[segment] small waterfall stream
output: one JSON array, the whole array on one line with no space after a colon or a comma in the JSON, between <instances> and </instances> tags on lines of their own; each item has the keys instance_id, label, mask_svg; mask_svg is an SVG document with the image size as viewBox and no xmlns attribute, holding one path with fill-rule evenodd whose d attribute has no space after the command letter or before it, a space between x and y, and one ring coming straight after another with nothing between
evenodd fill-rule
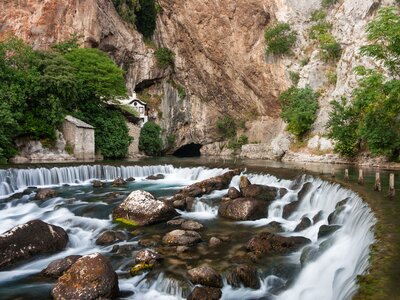
<instances>
[{"instance_id":1,"label":"small waterfall stream","mask_svg":"<svg viewBox=\"0 0 400 300\"><path fill-rule=\"evenodd\" d=\"M223 299L256 299L260 298L280 300L336 300L351 299L357 289L356 276L365 272L368 266L369 248L374 239L372 228L376 222L372 212L357 194L336 184L332 184L310 176L304 176L294 181L282 180L270 175L246 174L252 183L288 188L289 193L272 202L264 218L255 221L231 222L232 230L238 225L247 228L261 229L272 222L280 222L285 231L281 235L292 236L305 236L311 240L313 244L306 246L315 250L315 255L300 267L300 259L304 248L285 257L298 266L299 273L288 282L286 278L267 271L260 272L261 287L257 291L245 288L234 289L225 282L223 289ZM95 244L96 237L103 231L115 227L110 218L108 204L102 200L92 201L90 197L99 197L103 199L110 191L106 190L101 194L94 194L89 182L94 179L110 181L118 177L135 177L137 181L128 186L125 195L138 187L150 190L164 190L170 195L183 186L224 173L228 169L186 168L176 168L171 165L142 167L86 166L57 168L21 169L0 170L0 198L6 198L15 193L24 191L27 187L58 186L64 191L62 195L42 202L33 201L34 193L24 195L14 200L0 202L0 233L33 219L38 219L66 228L70 237L70 243L65 251L24 264L15 269L0 272L0 298L15 289L28 292L30 284L26 285L20 282L28 275L38 273L55 259L74 254L84 255L95 252L109 253L112 247L102 247ZM120 277L120 289L135 292L126 299L184 299L192 285L187 281L178 280L165 273L160 273L158 277L151 279L145 274L129 278ZM214 192L196 199L193 212L180 212L183 218L198 220L212 227L213 222L218 222L218 200L226 194L227 190ZM336 215L335 224L342 226L330 236L318 238L319 226L328 224L328 218L342 200L346 200L342 210ZM292 232L303 217L314 218L318 213L321 218L304 231ZM287 219L282 217L283 207L287 204L297 200L301 201L296 211ZM125 274L130 261L114 262L119 275ZM166 174L165 179L152 182L143 178L158 173ZM230 185L238 188L240 178L236 175ZM121 244L137 246L137 240L131 240ZM46 290L50 288L47 283L37 286ZM97 211L102 212L103 216L95 215ZM61 187L65 184L71 187Z\"/></svg>"}]
</instances>

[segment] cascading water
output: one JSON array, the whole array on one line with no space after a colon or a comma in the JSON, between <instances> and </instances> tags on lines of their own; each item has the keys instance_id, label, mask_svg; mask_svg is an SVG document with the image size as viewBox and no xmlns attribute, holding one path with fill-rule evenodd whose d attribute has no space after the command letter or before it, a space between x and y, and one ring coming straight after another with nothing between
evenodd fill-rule
<instances>
[{"instance_id":1,"label":"cascading water","mask_svg":"<svg viewBox=\"0 0 400 300\"><path fill-rule=\"evenodd\" d=\"M82 255L97 252L103 253L111 258L113 265L120 277L120 290L134 292L123 297L127 299L184 299L193 286L179 273L172 275L174 267L168 267L157 276L146 273L133 277L126 276L132 263L132 253L125 257L121 254L115 255L112 246L99 246L94 243L101 232L115 227L110 218L111 210L125 195L138 188L153 191L156 195L171 196L183 186L224 173L227 169L178 168L169 165L146 167L82 166L78 167L0 170L0 197L5 198L30 186L59 186L59 196L43 202L33 201L34 192L9 201L4 199L0 213L0 233L33 219L40 219L68 230L70 241L67 249L63 252L29 262L10 270L0 272L0 299L12 299L22 295L28 295L25 299L33 299L37 293L48 292L51 287L49 283L34 284L36 292L32 291L32 284L24 282L25 278L39 272L53 260L74 254ZM228 190L220 191L195 199L193 212L180 212L183 218L198 220L214 233L254 232L259 231L272 222L279 222L284 229L283 236L305 236L313 242L305 247L313 249L315 255L300 263L304 248L282 258L291 265L287 273L260 266L260 288L256 290L245 288L234 289L224 280L222 299L254 299L263 298L281 300L350 299L357 289L356 276L365 272L368 266L369 248L374 239L372 230L375 220L370 209L354 192L309 176L304 176L296 181L284 180L268 175L246 174L252 183L288 188L288 193L271 204L263 219L243 222L226 222L218 218L218 201ZM93 179L111 181L117 177L135 177L137 181L117 190L123 195L111 204L108 195L114 191L111 185L96 191L88 184ZM341 204L343 208L336 214L335 223L341 228L329 236L317 238L320 225L328 225L328 216ZM216 259L223 261L238 245L221 250L220 258L215 258L214 253L205 254L190 264ZM299 232L292 232L303 217L314 218L317 214L321 217L309 227ZM301 201L295 212L287 219L283 218L283 206L297 200ZM140 236L118 244L127 247L139 248L138 243ZM144 177L159 173L166 174L164 180L148 181ZM231 181L231 186L239 187L239 175ZM165 263L178 262L176 258L167 258ZM169 230L164 226L154 227L162 232ZM74 185L63 188L63 184Z\"/></svg>"}]
</instances>

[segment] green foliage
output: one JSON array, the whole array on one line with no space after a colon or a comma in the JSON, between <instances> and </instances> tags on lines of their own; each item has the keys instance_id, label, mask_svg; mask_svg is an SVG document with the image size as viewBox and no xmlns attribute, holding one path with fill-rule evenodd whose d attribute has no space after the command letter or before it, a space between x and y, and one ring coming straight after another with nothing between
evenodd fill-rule
<instances>
[{"instance_id":1,"label":"green foliage","mask_svg":"<svg viewBox=\"0 0 400 300\"><path fill-rule=\"evenodd\" d=\"M163 47L157 49L154 54L157 61L158 66L164 69L168 68L169 66L173 66L174 62L174 54L170 49Z\"/></svg>"},{"instance_id":2,"label":"green foliage","mask_svg":"<svg viewBox=\"0 0 400 300\"><path fill-rule=\"evenodd\" d=\"M316 10L312 12L311 17L311 21L316 22L320 21L325 19L327 15L327 12L325 10L319 9L321 10Z\"/></svg>"},{"instance_id":3,"label":"green foliage","mask_svg":"<svg viewBox=\"0 0 400 300\"><path fill-rule=\"evenodd\" d=\"M327 23L324 19L320 19L317 23L311 26L309 32L310 38L314 39L318 41L320 45L320 55L323 60L328 61L335 61L340 58L342 51L341 45L336 41L335 37L331 34L332 24L328 22ZM317 19L319 18L314 18Z\"/></svg>"},{"instance_id":4,"label":"green foliage","mask_svg":"<svg viewBox=\"0 0 400 300\"><path fill-rule=\"evenodd\" d=\"M389 7L379 10L377 18L371 22L369 24L367 28L368 38L373 44L361 47L361 54L369 56L381 61L388 70L394 75L400 75L400 16L399 18L400 11L398 8Z\"/></svg>"},{"instance_id":5,"label":"green foliage","mask_svg":"<svg viewBox=\"0 0 400 300\"><path fill-rule=\"evenodd\" d=\"M156 22L157 12L155 0L139 0L140 8L141 9L137 11L136 16L136 25L139 32L143 34L144 38L149 39L152 37L156 28Z\"/></svg>"},{"instance_id":6,"label":"green foliage","mask_svg":"<svg viewBox=\"0 0 400 300\"><path fill-rule=\"evenodd\" d=\"M389 78L382 74L380 69L374 70L359 67L355 69L360 78L359 87L354 90L351 101L347 104L334 102L328 126L330 137L336 141L336 151L343 155L352 156L356 155L360 149L360 145L366 145L371 153L377 155L385 155L395 160L399 160L400 146L400 80L395 77ZM377 18L368 25L368 38L373 43L362 48L362 54L373 57L381 61L393 75L399 75L400 65L399 55L400 39L399 30L400 18L398 9L390 8L384 8L379 11Z\"/></svg>"},{"instance_id":7,"label":"green foliage","mask_svg":"<svg viewBox=\"0 0 400 300\"><path fill-rule=\"evenodd\" d=\"M122 19L126 22L131 24L135 24L136 20L136 13L140 8L139 1L137 0L112 0L113 3L115 8Z\"/></svg>"},{"instance_id":8,"label":"green foliage","mask_svg":"<svg viewBox=\"0 0 400 300\"><path fill-rule=\"evenodd\" d=\"M325 8L328 8L332 6L337 3L338 0L322 0L321 2L321 6Z\"/></svg>"},{"instance_id":9,"label":"green foliage","mask_svg":"<svg viewBox=\"0 0 400 300\"><path fill-rule=\"evenodd\" d=\"M248 138L246 135L242 135L238 138L231 138L228 143L228 145L227 147L232 150L240 150L243 145L248 144Z\"/></svg>"},{"instance_id":10,"label":"green foliage","mask_svg":"<svg viewBox=\"0 0 400 300\"><path fill-rule=\"evenodd\" d=\"M316 114L318 107L318 99L319 95L313 91L310 87L302 88L291 87L280 95L279 99L282 106L282 111L281 116L288 124L288 131L292 133L298 137L300 137L306 132L310 129L316 118Z\"/></svg>"},{"instance_id":11,"label":"green foliage","mask_svg":"<svg viewBox=\"0 0 400 300\"><path fill-rule=\"evenodd\" d=\"M175 146L176 140L176 135L172 134L170 135L168 135L167 138L167 143L169 148L171 148Z\"/></svg>"},{"instance_id":12,"label":"green foliage","mask_svg":"<svg viewBox=\"0 0 400 300\"><path fill-rule=\"evenodd\" d=\"M297 39L297 33L291 29L290 25L286 23L278 23L271 27L266 29L264 34L267 45L266 53L268 53L277 55L282 54L289 54Z\"/></svg>"},{"instance_id":13,"label":"green foliage","mask_svg":"<svg viewBox=\"0 0 400 300\"><path fill-rule=\"evenodd\" d=\"M48 141L49 146L56 138L56 131L66 114L79 114L82 118L100 129L105 127L104 132L96 130L96 147L101 150L106 157L123 157L121 153L126 153L129 137L120 123L125 124L120 114L116 117L116 112L108 112L105 103L119 96L124 96L126 92L122 70L118 68L109 57L97 49L77 49L76 37L56 45L50 51L34 51L31 47L16 39L11 39L0 43L0 160L4 161L17 153L13 141L16 137L23 136ZM97 113L104 119L103 124L92 120L92 115ZM118 150L110 150L115 144ZM119 139L119 144L112 140L114 138ZM115 131L113 136L106 131ZM92 108L99 106L98 111ZM118 131L121 126L122 134Z\"/></svg>"},{"instance_id":14,"label":"green foliage","mask_svg":"<svg viewBox=\"0 0 400 300\"><path fill-rule=\"evenodd\" d=\"M228 139L232 138L236 136L237 129L235 120L230 116L223 116L225 117L220 117L217 121L217 128L220 135L226 139Z\"/></svg>"},{"instance_id":15,"label":"green foliage","mask_svg":"<svg viewBox=\"0 0 400 300\"><path fill-rule=\"evenodd\" d=\"M178 95L180 99L184 99L186 96L186 91L184 87L180 85L177 85L177 87Z\"/></svg>"},{"instance_id":16,"label":"green foliage","mask_svg":"<svg viewBox=\"0 0 400 300\"><path fill-rule=\"evenodd\" d=\"M297 86L300 80L300 74L297 72L290 71L289 74L290 79L292 82L293 86Z\"/></svg>"},{"instance_id":17,"label":"green foliage","mask_svg":"<svg viewBox=\"0 0 400 300\"><path fill-rule=\"evenodd\" d=\"M66 53L74 49L79 48L79 43L78 45L79 37L79 36L75 34L71 36L72 37L60 43L53 45L52 48L53 49L61 53Z\"/></svg>"},{"instance_id":18,"label":"green foliage","mask_svg":"<svg viewBox=\"0 0 400 300\"><path fill-rule=\"evenodd\" d=\"M310 59L311 58L307 57L305 58L300 61L300 65L303 67L307 65L308 65L309 61L310 63Z\"/></svg>"},{"instance_id":19,"label":"green foliage","mask_svg":"<svg viewBox=\"0 0 400 300\"><path fill-rule=\"evenodd\" d=\"M77 48L65 54L65 58L70 62L71 66L75 68L77 79L81 88L80 95L90 100L93 98L100 99L104 101L109 101L114 99L117 97L126 95L126 88L123 75L124 73L107 55L107 54L97 49L91 49Z\"/></svg>"},{"instance_id":20,"label":"green foliage","mask_svg":"<svg viewBox=\"0 0 400 300\"><path fill-rule=\"evenodd\" d=\"M161 127L153 122L148 122L144 124L141 130L139 140L139 150L144 151L146 155L153 156L157 156L161 155L161 153L163 146L162 140L160 135L161 133Z\"/></svg>"},{"instance_id":21,"label":"green foliage","mask_svg":"<svg viewBox=\"0 0 400 300\"><path fill-rule=\"evenodd\" d=\"M311 38L317 40L319 40L319 37L322 35L328 34L332 28L332 24L323 20L322 20L317 23L312 25L309 30L310 39Z\"/></svg>"},{"instance_id":22,"label":"green foliage","mask_svg":"<svg viewBox=\"0 0 400 300\"><path fill-rule=\"evenodd\" d=\"M329 84L334 85L336 85L337 81L337 73L334 71L328 71L327 73L326 71L326 76L328 80Z\"/></svg>"}]
</instances>

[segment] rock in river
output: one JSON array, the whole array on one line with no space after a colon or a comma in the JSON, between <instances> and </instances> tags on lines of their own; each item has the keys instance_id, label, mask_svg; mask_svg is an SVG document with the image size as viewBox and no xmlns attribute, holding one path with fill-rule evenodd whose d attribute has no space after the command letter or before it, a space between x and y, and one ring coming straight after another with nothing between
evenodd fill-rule
<instances>
[{"instance_id":1,"label":"rock in river","mask_svg":"<svg viewBox=\"0 0 400 300\"><path fill-rule=\"evenodd\" d=\"M295 250L311 242L310 240L304 237L296 236L290 237L286 237L266 232L263 232L253 237L247 244L246 247L248 251L259 253L273 254L278 253L284 253L293 250Z\"/></svg>"},{"instance_id":2,"label":"rock in river","mask_svg":"<svg viewBox=\"0 0 400 300\"><path fill-rule=\"evenodd\" d=\"M265 218L267 215L267 210L269 202L263 200L259 200L250 198L238 198L233 200L229 200L221 203L220 208L219 206L218 214L223 217L234 220L239 220L243 221L246 220L256 220L261 218Z\"/></svg>"},{"instance_id":3,"label":"rock in river","mask_svg":"<svg viewBox=\"0 0 400 300\"><path fill-rule=\"evenodd\" d=\"M35 196L35 200L44 200L48 198L54 197L58 194L57 193L55 190L51 189L38 189L36 194Z\"/></svg>"},{"instance_id":4,"label":"rock in river","mask_svg":"<svg viewBox=\"0 0 400 300\"><path fill-rule=\"evenodd\" d=\"M117 275L113 269L109 260L104 256L98 253L85 256L76 261L58 280L51 293L55 300L62 299L89 300L102 298L111 299L118 297L119 291Z\"/></svg>"},{"instance_id":5,"label":"rock in river","mask_svg":"<svg viewBox=\"0 0 400 300\"><path fill-rule=\"evenodd\" d=\"M6 232L0 235L0 269L21 260L26 259L38 254L52 253L63 250L66 246L68 242L68 234L60 227L48 224L40 220L34 220L18 226L17 226Z\"/></svg>"},{"instance_id":6,"label":"rock in river","mask_svg":"<svg viewBox=\"0 0 400 300\"><path fill-rule=\"evenodd\" d=\"M163 201L157 200L154 196L147 192L139 190L133 192L120 204L113 210L113 220L129 223L132 225L147 225L167 221L178 215L173 206L169 203Z\"/></svg>"},{"instance_id":7,"label":"rock in river","mask_svg":"<svg viewBox=\"0 0 400 300\"><path fill-rule=\"evenodd\" d=\"M208 287L204 287L196 286L188 297L187 300L218 300L222 297L222 293L220 289L216 288Z\"/></svg>"},{"instance_id":8,"label":"rock in river","mask_svg":"<svg viewBox=\"0 0 400 300\"><path fill-rule=\"evenodd\" d=\"M287 193L287 190L283 188L270 187L270 186L254 184L251 184L241 189L243 196L247 198L251 198L260 200L271 201L275 200L278 196L282 196L281 197Z\"/></svg>"},{"instance_id":9,"label":"rock in river","mask_svg":"<svg viewBox=\"0 0 400 300\"><path fill-rule=\"evenodd\" d=\"M226 275L227 279L228 284L229 284L235 288L239 288L242 285L249 288L255 289L259 289L260 287L260 279L258 278L257 269L254 267L247 265L242 264L232 268L232 269L228 271L227 276Z\"/></svg>"},{"instance_id":10,"label":"rock in river","mask_svg":"<svg viewBox=\"0 0 400 300\"><path fill-rule=\"evenodd\" d=\"M223 284L221 275L217 273L214 269L208 266L202 266L189 270L188 273L190 281L194 284L200 284L206 286L220 288L222 288Z\"/></svg>"},{"instance_id":11,"label":"rock in river","mask_svg":"<svg viewBox=\"0 0 400 300\"><path fill-rule=\"evenodd\" d=\"M41 274L47 277L58 279L61 276L79 259L83 256L77 255L72 255L61 259L58 259L52 262L43 270L42 270Z\"/></svg>"},{"instance_id":12,"label":"rock in river","mask_svg":"<svg viewBox=\"0 0 400 300\"><path fill-rule=\"evenodd\" d=\"M162 240L163 244L173 246L188 246L196 244L201 241L201 237L200 234L194 231L176 230L175 230L166 234Z\"/></svg>"}]
</instances>

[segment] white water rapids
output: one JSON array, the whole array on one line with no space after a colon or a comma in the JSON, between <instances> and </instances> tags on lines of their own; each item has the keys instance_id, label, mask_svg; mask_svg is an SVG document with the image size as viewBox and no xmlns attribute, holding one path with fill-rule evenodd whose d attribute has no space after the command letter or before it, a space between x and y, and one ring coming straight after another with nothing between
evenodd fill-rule
<instances>
[{"instance_id":1,"label":"white water rapids","mask_svg":"<svg viewBox=\"0 0 400 300\"><path fill-rule=\"evenodd\" d=\"M271 204L265 218L256 221L236 222L243 226L260 228L274 221L281 223L285 231L282 235L289 236L299 235L309 238L312 242L311 247L318 253L300 269L299 273L290 284L278 292L277 288L286 286L287 282L276 274L260 274L261 288L256 290L246 288L234 289L225 282L222 292L222 299L251 299L298 300L350 300L357 290L356 276L366 272L368 266L369 248L374 241L372 226L376 223L372 212L357 194L338 185L325 182L310 176L304 176L296 181L284 180L268 175L246 174L252 183L288 188L289 192ZM55 259L74 254L83 255L96 252L108 253L112 247L96 246L95 241L100 233L115 226L108 215L101 218L73 213L89 207L100 211L109 204L100 201L94 202L81 199L56 197L40 203L33 201L34 191L10 201L4 200L0 211L0 234L18 225L34 219L40 219L46 222L63 227L68 232L70 239L69 245L65 251L20 265L16 269L0 272L0 287L11 281L10 290L14 281L22 280L26 276L39 272ZM28 187L61 186L68 183L76 194L91 194L90 180L97 179L110 181L118 177L136 177L136 184L147 184L148 190L177 188L224 173L228 169L184 168L176 168L170 165L162 166L133 166L121 167L96 165L58 168L18 169L0 170L0 200L19 192L24 192ZM162 273L155 280L147 280L145 274L129 278L120 278L120 289L135 292L126 299L183 299L184 295L180 282ZM196 199L193 212L181 212L183 218L211 222L218 217L218 206L212 204L226 194L227 189ZM346 204L335 220L335 224L342 226L330 236L318 239L319 226L328 224L328 216L335 211L336 204L347 198ZM282 217L283 207L290 202L298 200L298 194L306 183L311 186L303 193L300 206L287 220ZM309 228L299 232L292 232L304 216L312 218L319 213L323 217ZM295 264L300 264L302 249L285 257ZM160 173L166 175L164 179L152 182L143 179L147 176ZM239 175L231 181L231 186L239 187ZM131 244L137 247L137 242L125 242L121 244ZM121 269L117 269L117 273L121 273Z\"/></svg>"}]
</instances>

